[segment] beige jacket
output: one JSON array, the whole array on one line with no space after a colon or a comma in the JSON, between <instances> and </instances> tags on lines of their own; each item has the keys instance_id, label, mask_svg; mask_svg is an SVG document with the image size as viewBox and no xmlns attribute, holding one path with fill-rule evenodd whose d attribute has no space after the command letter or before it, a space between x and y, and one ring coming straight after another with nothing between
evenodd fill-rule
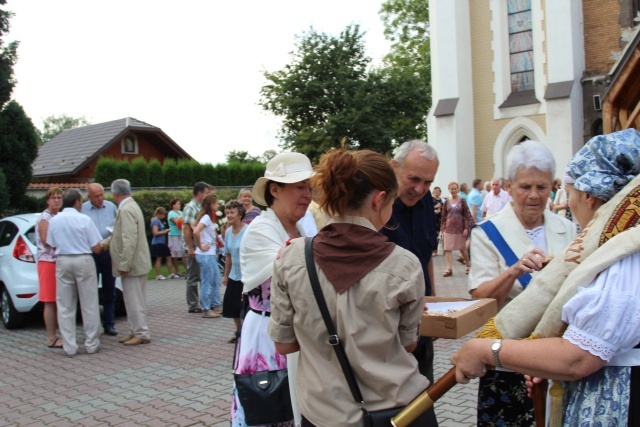
<instances>
[{"instance_id":1,"label":"beige jacket","mask_svg":"<svg viewBox=\"0 0 640 427\"><path fill-rule=\"evenodd\" d=\"M128 276L140 276L147 275L151 267L151 263L149 247L145 231L145 221L141 210L137 203L133 199L129 199L117 212L113 233L110 239L109 247L112 261L113 276L120 277L119 271L124 271L128 272Z\"/></svg>"},{"instance_id":2,"label":"beige jacket","mask_svg":"<svg viewBox=\"0 0 640 427\"><path fill-rule=\"evenodd\" d=\"M333 321L351 364L368 409L379 410L407 404L428 387L429 381L419 373L416 359L402 347L417 342L420 321L423 310L424 278L420 263L412 253L396 245L389 257L343 294L337 293L322 270L318 270L319 281ZM305 239L295 239L291 245L283 249L281 257L275 261L271 286L271 315L268 332L272 340L283 343L299 342L301 348L296 383L297 401L303 415L318 427L353 427L362 425L362 413L352 396L333 349L328 343L328 333L315 299L308 277L304 254ZM365 218L351 217L351 222L374 229Z\"/></svg>"}]
</instances>

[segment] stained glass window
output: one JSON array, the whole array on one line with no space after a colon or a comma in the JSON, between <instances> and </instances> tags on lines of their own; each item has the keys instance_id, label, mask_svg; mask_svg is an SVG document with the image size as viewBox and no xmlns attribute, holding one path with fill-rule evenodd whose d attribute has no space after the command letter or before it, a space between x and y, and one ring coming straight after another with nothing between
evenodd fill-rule
<instances>
[{"instance_id":1,"label":"stained glass window","mask_svg":"<svg viewBox=\"0 0 640 427\"><path fill-rule=\"evenodd\" d=\"M510 62L511 82L511 88L512 92L530 90L534 89L534 67L533 48L532 23L531 0L507 0Z\"/></svg>"}]
</instances>

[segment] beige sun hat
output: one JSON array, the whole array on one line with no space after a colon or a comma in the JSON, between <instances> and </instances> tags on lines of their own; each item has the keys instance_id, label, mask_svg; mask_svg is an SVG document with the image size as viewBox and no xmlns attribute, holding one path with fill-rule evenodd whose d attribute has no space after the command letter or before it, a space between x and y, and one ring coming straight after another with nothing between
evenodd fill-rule
<instances>
[{"instance_id":1,"label":"beige sun hat","mask_svg":"<svg viewBox=\"0 0 640 427\"><path fill-rule=\"evenodd\" d=\"M283 153L274 157L267 163L264 177L258 178L252 190L252 198L259 204L265 206L267 205L264 197L266 184L270 181L287 184L300 182L308 179L315 174L310 161L308 157L302 153Z\"/></svg>"}]
</instances>

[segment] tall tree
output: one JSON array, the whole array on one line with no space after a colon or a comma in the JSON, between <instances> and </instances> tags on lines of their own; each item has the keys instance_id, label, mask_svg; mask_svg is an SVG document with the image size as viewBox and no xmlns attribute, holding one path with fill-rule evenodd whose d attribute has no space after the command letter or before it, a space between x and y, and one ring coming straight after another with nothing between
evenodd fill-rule
<instances>
[{"instance_id":1,"label":"tall tree","mask_svg":"<svg viewBox=\"0 0 640 427\"><path fill-rule=\"evenodd\" d=\"M349 26L336 37L312 30L297 38L296 49L292 54L292 62L279 71L264 73L269 83L262 88L260 102L263 108L282 118L283 124L280 134L283 148L290 149L303 153L315 160L329 148L338 146L344 140L346 146L387 153L396 145L406 139L426 137L424 119L428 109L428 97L422 89L419 76L412 72L403 72L391 66L370 70L370 59L366 56L363 35L357 26Z\"/></svg>"},{"instance_id":2,"label":"tall tree","mask_svg":"<svg viewBox=\"0 0 640 427\"><path fill-rule=\"evenodd\" d=\"M409 67L420 73L423 78L430 80L430 70L429 15L428 2L423 0L386 0L382 5L379 13L385 26L384 36L392 42L392 49L386 58L389 63L401 66Z\"/></svg>"},{"instance_id":3,"label":"tall tree","mask_svg":"<svg viewBox=\"0 0 640 427\"><path fill-rule=\"evenodd\" d=\"M228 164L233 163L245 163L258 162L260 157L251 156L248 151L240 150L232 150L226 154L226 159Z\"/></svg>"},{"instance_id":4,"label":"tall tree","mask_svg":"<svg viewBox=\"0 0 640 427\"><path fill-rule=\"evenodd\" d=\"M296 48L291 54L292 62L279 71L263 73L270 83L262 87L260 103L264 109L282 118L284 123L280 133L284 149L292 149L316 158L329 148L337 145L345 137L349 138L351 131L343 115L352 110L353 101L362 86L370 60L365 54L363 34L357 25L348 27L337 37L315 31L313 28L297 37Z\"/></svg>"},{"instance_id":5,"label":"tall tree","mask_svg":"<svg viewBox=\"0 0 640 427\"><path fill-rule=\"evenodd\" d=\"M9 101L0 112L0 154L0 167L4 173L9 191L11 204L16 207L20 206L26 189L32 178L32 164L38 155L38 138L35 127L22 108L16 101Z\"/></svg>"},{"instance_id":6,"label":"tall tree","mask_svg":"<svg viewBox=\"0 0 640 427\"><path fill-rule=\"evenodd\" d=\"M74 117L64 114L59 115L53 115L46 117L43 121L43 127L40 135L43 143L44 143L51 139L64 130L72 129L77 127L89 125L90 123L84 116L78 117Z\"/></svg>"},{"instance_id":7,"label":"tall tree","mask_svg":"<svg viewBox=\"0 0 640 427\"><path fill-rule=\"evenodd\" d=\"M9 32L10 26L10 19L13 15L13 13L0 8L0 109L10 100L13 89L16 83L13 72L13 68L17 61L17 51L19 42L13 41L5 46L3 38ZM0 6L4 6L7 0L0 0Z\"/></svg>"},{"instance_id":8,"label":"tall tree","mask_svg":"<svg viewBox=\"0 0 640 427\"><path fill-rule=\"evenodd\" d=\"M3 38L9 32L12 13L0 8L0 154L0 168L4 173L10 198L10 204L15 207L21 206L25 191L32 177L32 164L37 156L38 137L35 128L23 109L16 101L10 101L12 91L16 83L13 72L13 68L17 60L17 54L18 42L15 41L5 45ZM0 0L0 6L4 6L7 0Z\"/></svg>"}]
</instances>

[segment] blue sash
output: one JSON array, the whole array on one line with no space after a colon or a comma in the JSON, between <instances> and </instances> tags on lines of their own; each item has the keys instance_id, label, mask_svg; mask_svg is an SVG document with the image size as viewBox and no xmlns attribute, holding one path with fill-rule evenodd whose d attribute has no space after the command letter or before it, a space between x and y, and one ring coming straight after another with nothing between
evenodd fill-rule
<instances>
[{"instance_id":1,"label":"blue sash","mask_svg":"<svg viewBox=\"0 0 640 427\"><path fill-rule=\"evenodd\" d=\"M510 267L517 263L519 259L504 239L494 224L489 220L487 220L477 225L482 228L502 256L505 260L507 265ZM518 280L525 290L532 278L528 272L518 278Z\"/></svg>"}]
</instances>

